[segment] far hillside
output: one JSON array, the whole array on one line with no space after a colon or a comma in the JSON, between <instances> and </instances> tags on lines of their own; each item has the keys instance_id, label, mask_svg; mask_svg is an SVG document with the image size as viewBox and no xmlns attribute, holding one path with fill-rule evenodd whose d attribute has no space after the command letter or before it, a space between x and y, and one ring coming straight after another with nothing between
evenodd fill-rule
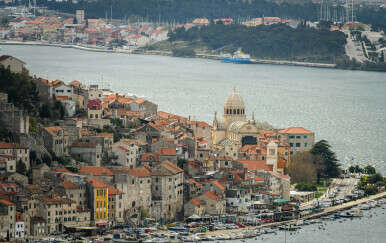
<instances>
[{"instance_id":1,"label":"far hillside","mask_svg":"<svg viewBox=\"0 0 386 243\"><path fill-rule=\"evenodd\" d=\"M301 26L295 29L289 27L281 24L267 26L263 25L255 27L248 27L241 25L230 25L213 24L199 28L195 27L187 30L181 28L169 33L169 41L176 48L182 45L186 47L194 48L198 54L202 50L206 50L207 54L211 54L212 50L216 50L218 55L220 51L231 52L240 47L244 52L249 53L253 58L268 59L291 60L297 61L322 62L333 63L335 58L342 57L345 53L346 35L339 31L331 31L327 29L318 29Z\"/></svg>"}]
</instances>

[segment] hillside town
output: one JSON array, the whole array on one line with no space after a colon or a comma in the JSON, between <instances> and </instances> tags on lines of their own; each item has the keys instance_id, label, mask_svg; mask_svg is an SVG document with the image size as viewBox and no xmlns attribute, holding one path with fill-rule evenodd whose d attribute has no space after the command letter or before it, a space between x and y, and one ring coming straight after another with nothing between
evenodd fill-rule
<instances>
[{"instance_id":1,"label":"hillside town","mask_svg":"<svg viewBox=\"0 0 386 243\"><path fill-rule=\"evenodd\" d=\"M9 97L3 92L0 96L0 121L2 128L12 132L12 141L0 143L0 160L1 172L0 193L1 213L0 222L2 239L12 239L59 234L81 229L103 230L154 223L164 224L177 221L187 221L191 216L203 220L235 222L247 214L256 214L256 221L265 213L267 218L274 218L273 209L278 216L295 209L299 203L313 198L313 193L305 193L306 197L291 196L290 178L286 172L293 155L310 149L315 143L314 133L302 127L292 127L276 129L266 123L258 122L245 106L242 96L234 90L218 108L222 114L215 113L212 124L158 110L157 105L144 98L130 97L93 85L84 85L75 80L69 83L62 81L33 77L41 100L46 103L60 103L64 110L64 120L44 120L48 123L31 125L32 118L8 101ZM17 58L10 56L0 56L0 63L14 73L26 72L25 63Z\"/></svg>"},{"instance_id":2,"label":"hillside town","mask_svg":"<svg viewBox=\"0 0 386 243\"><path fill-rule=\"evenodd\" d=\"M89 48L95 50L100 50L131 53L139 48L151 46L159 42L167 40L169 33L181 28L187 30L193 27L198 28L212 24L218 24L229 25L236 24L235 20L231 18L223 18L211 20L207 18L196 18L191 22L183 24L160 22L156 23L152 22L140 21L132 23L128 23L124 21L115 22L107 19L97 19L85 18L85 14L84 10L77 10L75 16L70 18L66 18L54 16L16 16L10 19L7 25L3 25L0 29L0 38L11 43L22 42L33 42L41 44L61 45L62 47L85 48ZM237 23L243 25L251 27L262 25L266 25L283 24L295 29L303 25L309 28L320 28L325 27L332 31L341 31L347 35L346 55L350 58L353 58L362 63L368 61L380 61L384 62L385 42L384 34L382 29L374 28L369 24L364 24L353 20L348 19L340 21L324 18L321 14L321 20L317 22L276 17L264 17L250 18L250 20ZM323 25L327 23L327 27Z\"/></svg>"}]
</instances>

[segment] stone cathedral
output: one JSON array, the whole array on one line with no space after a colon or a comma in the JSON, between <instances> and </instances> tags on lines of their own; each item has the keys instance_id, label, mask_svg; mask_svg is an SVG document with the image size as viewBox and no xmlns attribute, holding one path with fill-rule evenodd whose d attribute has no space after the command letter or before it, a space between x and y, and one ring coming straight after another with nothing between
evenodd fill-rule
<instances>
[{"instance_id":1,"label":"stone cathedral","mask_svg":"<svg viewBox=\"0 0 386 243\"><path fill-rule=\"evenodd\" d=\"M257 144L259 137L259 131L256 125L253 113L251 121L246 119L246 111L243 99L234 89L234 92L229 95L225 102L222 119L217 118L217 112L215 112L215 116L211 133L211 150L220 155L228 155L234 157L240 147L249 144Z\"/></svg>"}]
</instances>

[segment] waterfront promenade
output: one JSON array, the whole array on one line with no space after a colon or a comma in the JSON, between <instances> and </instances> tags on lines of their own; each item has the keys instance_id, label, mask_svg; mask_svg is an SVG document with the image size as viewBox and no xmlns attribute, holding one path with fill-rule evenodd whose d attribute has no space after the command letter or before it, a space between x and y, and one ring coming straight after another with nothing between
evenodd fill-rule
<instances>
[{"instance_id":1,"label":"waterfront promenade","mask_svg":"<svg viewBox=\"0 0 386 243\"><path fill-rule=\"evenodd\" d=\"M386 191L374 195L354 201L352 201L348 202L341 205L338 205L326 208L323 212L318 213L306 216L301 218L302 219L309 219L322 217L322 216L333 213L348 209L349 209L365 202L382 198L386 197ZM293 220L285 221L263 224L258 226L249 227L248 229L252 229L256 229L264 227L276 227L285 224L297 221L297 219ZM223 230L209 231L205 234L212 236L215 236L223 234L233 233L242 231L247 229L247 228L241 228L237 229L229 230Z\"/></svg>"}]
</instances>

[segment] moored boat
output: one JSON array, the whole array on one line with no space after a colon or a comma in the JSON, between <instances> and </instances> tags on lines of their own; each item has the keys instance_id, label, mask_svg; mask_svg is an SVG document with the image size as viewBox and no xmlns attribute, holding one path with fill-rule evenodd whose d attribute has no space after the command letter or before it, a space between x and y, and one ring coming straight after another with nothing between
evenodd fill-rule
<instances>
[{"instance_id":1,"label":"moored boat","mask_svg":"<svg viewBox=\"0 0 386 243\"><path fill-rule=\"evenodd\" d=\"M238 51L234 52L234 54L233 56L229 54L221 54L221 57L223 62L234 63L243 64L247 64L251 63L250 56L249 54L246 54L242 52L240 48L239 47Z\"/></svg>"}]
</instances>

